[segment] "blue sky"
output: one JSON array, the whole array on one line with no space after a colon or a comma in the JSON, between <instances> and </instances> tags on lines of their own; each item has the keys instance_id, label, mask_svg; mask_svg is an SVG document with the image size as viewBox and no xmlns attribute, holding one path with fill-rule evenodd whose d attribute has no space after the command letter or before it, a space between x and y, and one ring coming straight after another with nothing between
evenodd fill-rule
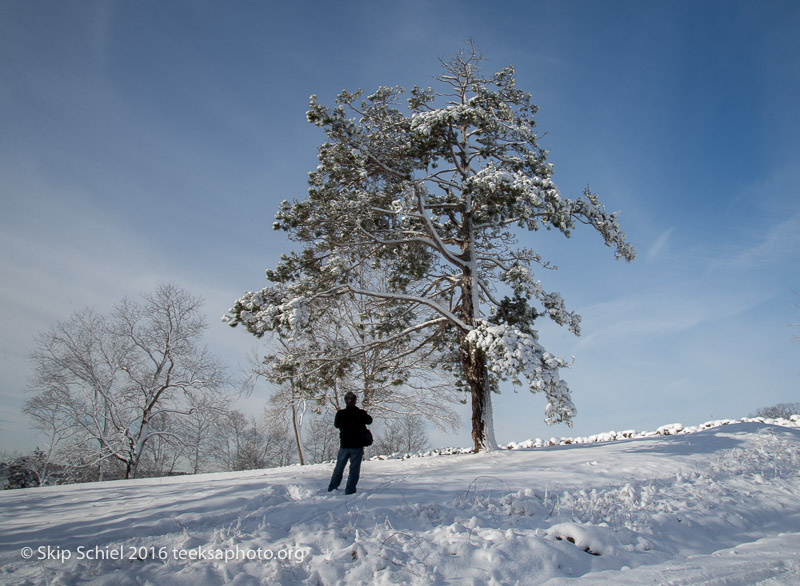
<instances>
[{"instance_id":1,"label":"blue sky","mask_svg":"<svg viewBox=\"0 0 800 586\"><path fill-rule=\"evenodd\" d=\"M554 327L543 328L541 341L556 354L577 359L565 374L579 411L574 430L543 425L544 398L506 389L495 401L495 430L501 442L630 428L647 429L670 422L697 423L713 418L745 416L761 405L800 400L800 344L790 344L800 317L800 198L800 116L796 105L800 89L800 5L791 1L591 2L587 1L451 2L432 1L250 2L58 2L5 0L0 11L0 450L26 449L38 441L20 412L30 368L26 356L34 335L86 305L105 312L119 301L172 281L205 298L210 325L207 343L233 367L243 362L255 339L218 321L241 292L263 287L263 273L289 245L271 226L279 201L302 196L323 134L304 120L310 93L330 104L339 90L394 85L430 85L440 63L472 37L487 59L487 71L515 64L520 88L531 91L539 108L538 125L561 191L576 197L588 183L610 209L622 210L621 223L640 255L632 264L617 262L596 234L581 230L569 241L552 232L522 237L561 270L540 275L545 288L562 292L570 308L584 316L580 339ZM460 433L433 437L436 443L469 445L467 412ZM250 399L255 405L266 399L263 388Z\"/></svg>"}]
</instances>

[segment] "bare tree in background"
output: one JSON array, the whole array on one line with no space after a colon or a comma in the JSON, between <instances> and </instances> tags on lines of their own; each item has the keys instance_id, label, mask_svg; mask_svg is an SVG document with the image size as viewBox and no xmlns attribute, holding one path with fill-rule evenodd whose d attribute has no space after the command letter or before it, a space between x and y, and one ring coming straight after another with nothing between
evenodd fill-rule
<instances>
[{"instance_id":1,"label":"bare tree in background","mask_svg":"<svg viewBox=\"0 0 800 586\"><path fill-rule=\"evenodd\" d=\"M178 421L164 413L160 413L151 419L151 428L157 432L145 445L136 474L141 477L152 477L167 476L175 473L184 454L185 446L181 436L183 431L174 427Z\"/></svg>"},{"instance_id":2,"label":"bare tree in background","mask_svg":"<svg viewBox=\"0 0 800 586\"><path fill-rule=\"evenodd\" d=\"M35 427L42 431L46 442L40 451L44 458L37 459L37 468L36 475L40 486L50 483L51 478L55 470L57 461L69 462L65 449L76 432L68 415L53 399L53 395L46 391L29 399L22 411L31 418ZM61 466L61 473L72 474L69 466Z\"/></svg>"},{"instance_id":3,"label":"bare tree in background","mask_svg":"<svg viewBox=\"0 0 800 586\"><path fill-rule=\"evenodd\" d=\"M318 463L335 460L339 447L339 431L333 426L333 417L326 413L309 418L306 428L307 432L304 439L305 451L308 463Z\"/></svg>"},{"instance_id":4,"label":"bare tree in background","mask_svg":"<svg viewBox=\"0 0 800 586\"><path fill-rule=\"evenodd\" d=\"M322 373L316 372L311 375L306 367L309 352L304 342L277 336L278 351L260 359L254 354L251 358L251 374L253 383L261 377L277 386L270 398L272 416L277 418L288 417L292 436L300 464L306 464L303 447L302 434L303 425L309 402L322 402L325 393Z\"/></svg>"},{"instance_id":5,"label":"bare tree in background","mask_svg":"<svg viewBox=\"0 0 800 586\"><path fill-rule=\"evenodd\" d=\"M230 394L222 394L210 389L202 389L198 392L189 393L187 397L189 408L186 416L182 418L183 429L181 435L183 442L183 449L182 454L189 466L188 471L194 474L213 470L215 438L215 427L219 421L224 421L231 411L230 405L233 398Z\"/></svg>"},{"instance_id":6,"label":"bare tree in background","mask_svg":"<svg viewBox=\"0 0 800 586\"><path fill-rule=\"evenodd\" d=\"M421 417L414 415L405 415L387 423L382 432L376 434L373 446L373 451L378 454L409 453L415 453L424 451L429 448L429 439L426 432L424 422Z\"/></svg>"},{"instance_id":7,"label":"bare tree in background","mask_svg":"<svg viewBox=\"0 0 800 586\"><path fill-rule=\"evenodd\" d=\"M139 303L124 298L109 315L100 315L89 309L79 311L69 319L38 335L31 356L34 366L34 375L29 385L32 396L25 405L30 413L36 412L41 401L50 401L57 412L57 419L65 425L72 440L72 448L81 451L79 460L97 465L97 480L103 480L105 461L114 460L123 464L125 478L135 478L148 443L167 438L176 445L184 443L182 422L191 411L192 393L223 391L228 383L222 364L201 343L206 323L200 312L202 300L173 285L162 285L154 293L144 295ZM34 424L47 424L45 418L33 416Z\"/></svg>"},{"instance_id":8,"label":"bare tree in background","mask_svg":"<svg viewBox=\"0 0 800 586\"><path fill-rule=\"evenodd\" d=\"M233 410L216 426L215 433L216 442L213 451L218 464L226 471L236 471L267 468L288 465L293 462L294 448L293 440L289 436L287 428L282 421L274 421L266 410L260 418L249 417L237 410Z\"/></svg>"},{"instance_id":9,"label":"bare tree in background","mask_svg":"<svg viewBox=\"0 0 800 586\"><path fill-rule=\"evenodd\" d=\"M793 415L800 415L800 402L783 402L771 406L759 408L750 417L760 417L774 419L782 418L784 419L788 419Z\"/></svg>"}]
</instances>

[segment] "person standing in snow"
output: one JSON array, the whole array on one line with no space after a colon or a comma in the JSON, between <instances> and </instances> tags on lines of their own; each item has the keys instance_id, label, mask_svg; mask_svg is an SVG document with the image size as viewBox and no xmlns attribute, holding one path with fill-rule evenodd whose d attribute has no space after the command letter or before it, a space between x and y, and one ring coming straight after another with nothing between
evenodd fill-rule
<instances>
[{"instance_id":1,"label":"person standing in snow","mask_svg":"<svg viewBox=\"0 0 800 586\"><path fill-rule=\"evenodd\" d=\"M355 393L349 391L345 396L345 409L338 410L335 417L334 425L340 432L340 448L338 452L337 461L328 488L328 492L337 489L342 480L345 466L349 460L349 471L345 491L346 495L355 493L360 474L360 468L364 453L366 426L372 423L373 419L366 411L356 406L357 397Z\"/></svg>"}]
</instances>

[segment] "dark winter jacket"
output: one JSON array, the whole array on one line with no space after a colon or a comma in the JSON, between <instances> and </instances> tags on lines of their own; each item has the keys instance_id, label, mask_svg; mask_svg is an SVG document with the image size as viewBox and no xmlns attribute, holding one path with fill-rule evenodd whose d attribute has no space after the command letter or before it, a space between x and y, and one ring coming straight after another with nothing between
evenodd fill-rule
<instances>
[{"instance_id":1,"label":"dark winter jacket","mask_svg":"<svg viewBox=\"0 0 800 586\"><path fill-rule=\"evenodd\" d=\"M361 409L354 405L349 405L344 409L337 411L334 422L334 426L340 430L340 447L345 448L359 448L364 447L362 436L365 426L372 423L373 419L365 410Z\"/></svg>"}]
</instances>

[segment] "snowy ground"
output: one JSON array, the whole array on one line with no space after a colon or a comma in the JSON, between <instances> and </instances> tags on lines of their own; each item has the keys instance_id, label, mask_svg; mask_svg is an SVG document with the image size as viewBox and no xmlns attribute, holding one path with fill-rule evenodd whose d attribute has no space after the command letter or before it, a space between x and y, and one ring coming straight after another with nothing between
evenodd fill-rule
<instances>
[{"instance_id":1,"label":"snowy ground","mask_svg":"<svg viewBox=\"0 0 800 586\"><path fill-rule=\"evenodd\" d=\"M11 584L166 584L200 586L208 584L569 584L800 584L800 423L778 425L754 422L730 424L688 433L475 454L364 462L358 494L325 493L332 464L245 472L6 491L0 493L0 582Z\"/></svg>"}]
</instances>

